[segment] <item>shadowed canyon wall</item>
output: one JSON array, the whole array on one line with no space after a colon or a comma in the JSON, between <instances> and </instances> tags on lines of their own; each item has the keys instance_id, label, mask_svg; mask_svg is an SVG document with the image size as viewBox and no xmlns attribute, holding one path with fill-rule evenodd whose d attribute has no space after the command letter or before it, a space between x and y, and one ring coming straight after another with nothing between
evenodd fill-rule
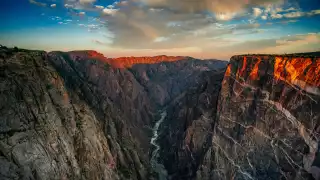
<instances>
[{"instance_id":1,"label":"shadowed canyon wall","mask_svg":"<svg viewBox=\"0 0 320 180\"><path fill-rule=\"evenodd\" d=\"M157 140L155 144L159 145L159 163L164 165L168 174L168 179L177 180L197 179L201 180L222 179L307 179L311 161L309 155L315 151L319 139L320 125L320 58L305 54L281 56L273 55L249 55L232 57L230 63L216 60L199 60L189 57L171 57L165 56L110 59L94 51L53 52L33 51L0 47L0 179L129 179L138 180L157 179L157 175L150 165L150 158L153 148L150 144L150 139L154 133L152 128L159 118L159 111L165 111L166 115L157 132Z\"/></svg>"},{"instance_id":2,"label":"shadowed canyon wall","mask_svg":"<svg viewBox=\"0 0 320 180\"><path fill-rule=\"evenodd\" d=\"M320 112L319 99L319 82L320 58L313 57L285 56L261 56L236 56L232 57L225 74L222 84L217 110L217 115L214 124L212 143L197 173L197 179L308 179L308 169L305 149L314 152L319 139Z\"/></svg>"},{"instance_id":3,"label":"shadowed canyon wall","mask_svg":"<svg viewBox=\"0 0 320 180\"><path fill-rule=\"evenodd\" d=\"M1 79L0 84L0 109L1 113L0 130L0 162L1 166L0 175L5 179L152 179L156 176L150 166L149 160L151 131L159 109L173 98L171 89L176 88L174 92L177 96L185 91L186 86L196 84L202 73L223 67L226 63L217 62L184 59L182 60L166 56L135 59L120 67L107 62L111 60L94 51L58 52L47 53L42 51L33 51L1 47L0 56ZM161 86L156 86L160 79L172 79L166 83L162 82ZM153 89L162 89L163 94L155 93ZM147 66L141 63L148 62ZM150 63L146 59L151 59Z\"/></svg>"}]
</instances>

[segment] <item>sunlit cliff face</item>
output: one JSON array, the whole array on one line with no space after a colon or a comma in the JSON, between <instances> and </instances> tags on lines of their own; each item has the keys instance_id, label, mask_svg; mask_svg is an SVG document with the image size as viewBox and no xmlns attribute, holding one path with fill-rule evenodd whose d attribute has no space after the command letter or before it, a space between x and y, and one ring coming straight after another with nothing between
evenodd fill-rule
<instances>
[{"instance_id":1,"label":"sunlit cliff face","mask_svg":"<svg viewBox=\"0 0 320 180\"><path fill-rule=\"evenodd\" d=\"M185 59L185 57L179 56L157 56L153 57L129 57L111 58L108 59L108 63L114 67L117 68L129 68L136 64L153 64L163 62L170 62L177 61Z\"/></svg>"},{"instance_id":2,"label":"sunlit cliff face","mask_svg":"<svg viewBox=\"0 0 320 180\"><path fill-rule=\"evenodd\" d=\"M231 65L230 63L227 67L225 74L225 76L231 76Z\"/></svg>"},{"instance_id":3,"label":"sunlit cliff face","mask_svg":"<svg viewBox=\"0 0 320 180\"><path fill-rule=\"evenodd\" d=\"M261 62L261 57L257 57L258 60L254 66L250 74L250 78L253 80L260 78L259 77L258 73L259 69L259 66Z\"/></svg>"},{"instance_id":4,"label":"sunlit cliff face","mask_svg":"<svg viewBox=\"0 0 320 180\"><path fill-rule=\"evenodd\" d=\"M297 86L306 91L310 93L316 94L320 94L319 90L320 82L320 58L316 59L306 58L296 58L280 57L276 57L275 59L274 70L274 77L279 80L281 80L293 85Z\"/></svg>"},{"instance_id":5,"label":"sunlit cliff face","mask_svg":"<svg viewBox=\"0 0 320 180\"><path fill-rule=\"evenodd\" d=\"M319 91L320 83L320 58L314 59L316 58L294 57L274 56L273 75L276 83L278 81L283 81L294 87L298 87L301 89L313 94L320 94L320 89ZM239 66L235 74L237 79L243 79L248 73L248 78L251 80L259 80L259 69L261 69L262 59L266 61L272 61L273 57L269 56L244 56L240 58ZM225 76L228 77L232 75L232 66L233 65L229 64L226 71ZM248 62L249 57L252 60Z\"/></svg>"},{"instance_id":6,"label":"sunlit cliff face","mask_svg":"<svg viewBox=\"0 0 320 180\"><path fill-rule=\"evenodd\" d=\"M108 63L109 64L113 67L116 68L129 68L136 64L153 64L163 62L171 62L186 59L186 57L182 56L167 56L161 55L163 56L145 57L128 57L112 58L108 58L103 56L102 54L95 51L80 51L76 52L77 51L73 52L73 56L85 56L88 58L97 60Z\"/></svg>"}]
</instances>

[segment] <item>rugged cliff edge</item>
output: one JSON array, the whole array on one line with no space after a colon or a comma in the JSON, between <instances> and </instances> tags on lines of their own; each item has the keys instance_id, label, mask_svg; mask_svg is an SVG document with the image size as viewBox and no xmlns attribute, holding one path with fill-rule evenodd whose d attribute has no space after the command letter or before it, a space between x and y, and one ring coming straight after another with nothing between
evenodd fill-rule
<instances>
[{"instance_id":1,"label":"rugged cliff edge","mask_svg":"<svg viewBox=\"0 0 320 180\"><path fill-rule=\"evenodd\" d=\"M111 60L94 51L54 52L32 51L12 48L0 47L0 166L0 179L142 179L140 180L157 178L150 165L152 128L159 115L158 110L181 94L184 94L188 86L196 86L204 73L225 67L226 63L218 61L205 61L185 59L164 56L144 58L126 62L126 58L119 64L125 64L120 67L110 62ZM157 93L159 89L162 93Z\"/></svg>"},{"instance_id":2,"label":"rugged cliff edge","mask_svg":"<svg viewBox=\"0 0 320 180\"><path fill-rule=\"evenodd\" d=\"M0 175L1 179L119 179L119 176L114 172L115 160L102 127L101 123L90 107L76 94L70 93L64 85L64 82L55 69L51 66L46 53L39 51L16 51L12 49L1 49L0 68L0 91L1 112L0 121L0 162L1 166Z\"/></svg>"},{"instance_id":3,"label":"rugged cliff edge","mask_svg":"<svg viewBox=\"0 0 320 180\"><path fill-rule=\"evenodd\" d=\"M304 159L307 152L314 152L316 144L319 140L320 126L320 95L319 91L320 81L320 58L291 55L287 56L250 55L246 56L236 56L232 57L224 76L217 108L217 117L214 121L214 126L211 146L208 150L197 172L197 179L308 179L306 163Z\"/></svg>"},{"instance_id":4,"label":"rugged cliff edge","mask_svg":"<svg viewBox=\"0 0 320 180\"><path fill-rule=\"evenodd\" d=\"M261 55L234 56L228 65L222 61L203 61L187 57L171 57L163 56L151 57L110 59L94 51L54 52L32 51L0 47L0 179L122 179L143 180L160 178L164 179L179 180L197 179L201 180L222 179L308 179L312 154L315 150L320 137L320 58L305 54L281 56Z\"/></svg>"}]
</instances>

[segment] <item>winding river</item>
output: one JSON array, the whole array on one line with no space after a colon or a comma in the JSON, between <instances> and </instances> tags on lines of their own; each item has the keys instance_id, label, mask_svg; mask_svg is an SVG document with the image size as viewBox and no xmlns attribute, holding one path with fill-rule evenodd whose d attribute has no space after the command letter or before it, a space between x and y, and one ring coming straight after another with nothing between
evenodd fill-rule
<instances>
[{"instance_id":1,"label":"winding river","mask_svg":"<svg viewBox=\"0 0 320 180\"><path fill-rule=\"evenodd\" d=\"M158 138L159 132L159 128L162 123L164 120L167 114L166 111L163 111L159 120L158 120L153 128L153 137L152 137L150 142L155 148L152 154L150 162L153 169L158 175L158 180L167 180L167 172L163 164L162 164L158 162L160 147L158 143L156 142Z\"/></svg>"}]
</instances>

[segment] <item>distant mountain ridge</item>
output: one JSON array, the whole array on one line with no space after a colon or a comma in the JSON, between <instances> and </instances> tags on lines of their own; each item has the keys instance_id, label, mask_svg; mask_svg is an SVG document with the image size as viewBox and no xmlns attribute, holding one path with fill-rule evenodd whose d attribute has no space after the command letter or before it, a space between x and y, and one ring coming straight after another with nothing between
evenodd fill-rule
<instances>
[{"instance_id":1,"label":"distant mountain ridge","mask_svg":"<svg viewBox=\"0 0 320 180\"><path fill-rule=\"evenodd\" d=\"M130 57L126 57L110 58L106 57L102 54L96 51L95 51L89 50L91 51L72 51L68 52L70 56L74 56L90 58L98 60L109 63L112 67L117 68L131 68L133 65L138 64L152 64L164 62L171 62L180 60L184 60L188 59L188 57L182 56L168 56L164 55L154 56Z\"/></svg>"}]
</instances>

